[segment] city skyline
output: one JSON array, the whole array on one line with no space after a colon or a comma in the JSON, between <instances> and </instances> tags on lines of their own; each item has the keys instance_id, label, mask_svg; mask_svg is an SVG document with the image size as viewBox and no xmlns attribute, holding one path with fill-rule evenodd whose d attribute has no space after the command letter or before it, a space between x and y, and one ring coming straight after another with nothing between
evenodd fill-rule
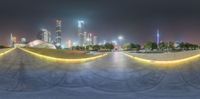
<instances>
[{"instance_id":1,"label":"city skyline","mask_svg":"<svg viewBox=\"0 0 200 99\"><path fill-rule=\"evenodd\" d=\"M71 40L78 41L77 34L77 22L81 17L86 21L87 27L87 31L93 33L98 36L99 41L111 41L115 39L118 35L122 35L126 38L126 42L133 42L137 43L142 44L148 41L155 41L156 35L156 31L159 25L160 35L160 40L165 41L183 41L200 44L198 37L200 36L199 30L200 18L198 2L190 2L182 1L178 0L165 2L161 2L158 0L149 1L145 0L139 1L131 1L127 0L122 3L120 2L116 2L112 5L112 0L107 2L101 1L96 2L88 1L70 2L59 0L61 1L54 1L50 2L46 1L35 1L27 2L23 0L11 2L9 1L4 1L0 4L2 9L1 10L2 14L0 17L0 35L1 39L0 40L1 44L8 44L9 34L12 33L18 38L25 37L29 40L32 40L41 28L46 28L54 34L55 34L55 20L60 19L63 21L62 27L63 31L62 35L63 43L70 39ZM8 6L5 7L4 4L10 4L7 10ZM38 8L34 7L34 3L38 5ZM22 8L27 6L31 6L26 9ZM99 7L104 5L104 8ZM51 9L50 11L46 9Z\"/></svg>"}]
</instances>

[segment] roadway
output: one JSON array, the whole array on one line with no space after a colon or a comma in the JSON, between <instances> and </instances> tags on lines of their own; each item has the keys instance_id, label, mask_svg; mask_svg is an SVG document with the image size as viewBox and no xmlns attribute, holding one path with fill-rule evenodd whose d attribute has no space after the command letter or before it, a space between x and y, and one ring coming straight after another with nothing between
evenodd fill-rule
<instances>
[{"instance_id":1,"label":"roadway","mask_svg":"<svg viewBox=\"0 0 200 99\"><path fill-rule=\"evenodd\" d=\"M200 99L199 91L200 93L200 67L199 69L200 62L198 61L193 62L183 65L172 68L159 68L155 66L136 62L119 52L109 53L109 55L103 58L93 61L84 63L76 64L69 64L58 62L50 62L37 57L31 55L18 49L17 49L1 58L0 56L0 99L28 99L85 99L141 99L190 99L191 97L194 99Z\"/></svg>"}]
</instances>

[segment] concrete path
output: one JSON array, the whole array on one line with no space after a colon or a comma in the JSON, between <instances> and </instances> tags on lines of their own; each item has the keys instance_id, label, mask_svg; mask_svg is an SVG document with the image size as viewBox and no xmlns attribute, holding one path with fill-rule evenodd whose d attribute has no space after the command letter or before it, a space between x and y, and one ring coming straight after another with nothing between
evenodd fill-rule
<instances>
[{"instance_id":1,"label":"concrete path","mask_svg":"<svg viewBox=\"0 0 200 99\"><path fill-rule=\"evenodd\" d=\"M119 52L111 53L106 57L99 59L98 60L80 64L70 64L55 62L50 62L33 56L18 49L14 50L14 51L3 57L0 57L0 99L67 99L200 99L200 66L199 68L200 62L196 61L188 64L172 68L158 68L152 65L144 65L140 63L135 62L126 56Z\"/></svg>"}]
</instances>

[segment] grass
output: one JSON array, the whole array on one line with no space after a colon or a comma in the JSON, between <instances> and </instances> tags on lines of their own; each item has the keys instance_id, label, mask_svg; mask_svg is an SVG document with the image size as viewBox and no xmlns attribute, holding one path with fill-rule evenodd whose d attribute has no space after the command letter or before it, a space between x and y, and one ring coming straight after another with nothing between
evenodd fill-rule
<instances>
[{"instance_id":1,"label":"grass","mask_svg":"<svg viewBox=\"0 0 200 99\"><path fill-rule=\"evenodd\" d=\"M58 49L60 50L50 49L36 48L24 48L27 50L40 54L52 57L61 58L71 59L75 59L86 58L95 56L97 55L87 54L83 51L78 51L72 50L74 51L70 50L62 50Z\"/></svg>"}]
</instances>

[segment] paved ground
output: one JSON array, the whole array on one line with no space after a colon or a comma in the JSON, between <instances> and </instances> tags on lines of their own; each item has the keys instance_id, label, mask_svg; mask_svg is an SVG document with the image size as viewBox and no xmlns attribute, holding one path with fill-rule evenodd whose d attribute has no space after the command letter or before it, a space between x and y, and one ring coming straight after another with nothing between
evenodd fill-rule
<instances>
[{"instance_id":1,"label":"paved ground","mask_svg":"<svg viewBox=\"0 0 200 99\"><path fill-rule=\"evenodd\" d=\"M50 62L30 55L18 49L5 56L0 58L0 99L56 99L123 99L188 99L200 99L200 67L199 69L200 62L197 61L173 68L157 68L152 65L143 65L132 60L119 52L114 53L110 53L109 56L103 58L96 61L89 62L80 64L70 64Z\"/></svg>"}]
</instances>

